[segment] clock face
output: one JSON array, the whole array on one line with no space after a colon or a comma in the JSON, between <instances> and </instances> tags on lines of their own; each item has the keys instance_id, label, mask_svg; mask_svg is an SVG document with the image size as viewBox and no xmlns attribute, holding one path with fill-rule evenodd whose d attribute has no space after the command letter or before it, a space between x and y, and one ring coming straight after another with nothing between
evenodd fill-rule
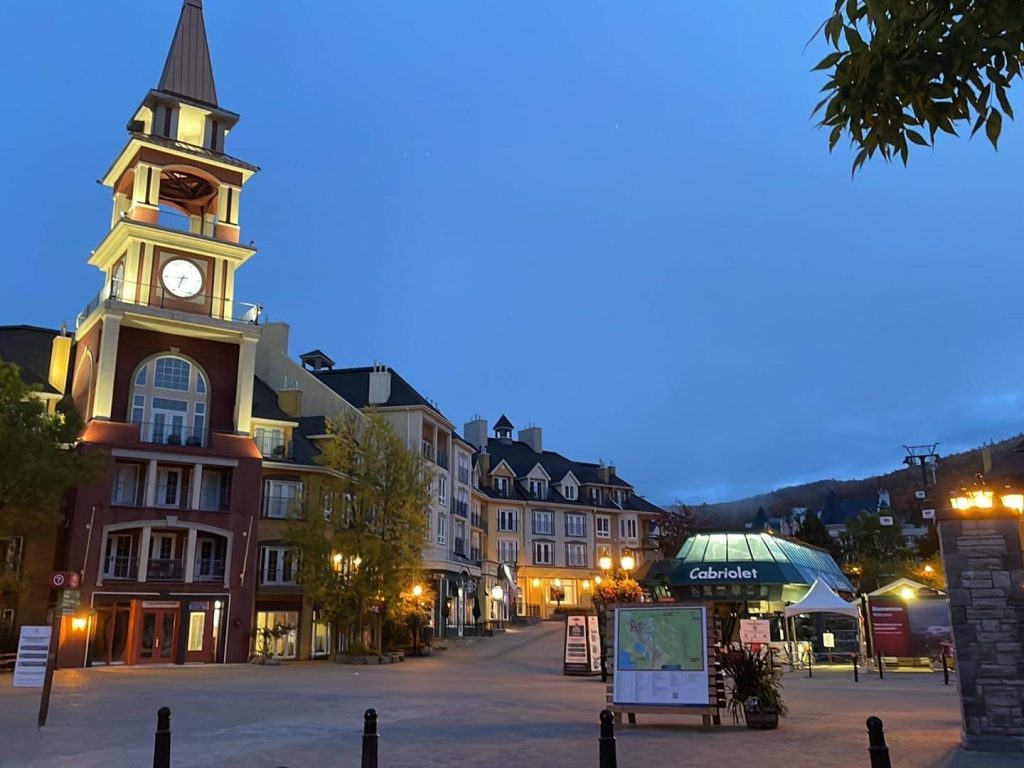
<instances>
[{"instance_id":1,"label":"clock face","mask_svg":"<svg viewBox=\"0 0 1024 768\"><path fill-rule=\"evenodd\" d=\"M203 276L196 264L189 260L178 258L165 263L161 272L161 276L164 287L173 295L182 298L191 298L199 294L203 286Z\"/></svg>"}]
</instances>

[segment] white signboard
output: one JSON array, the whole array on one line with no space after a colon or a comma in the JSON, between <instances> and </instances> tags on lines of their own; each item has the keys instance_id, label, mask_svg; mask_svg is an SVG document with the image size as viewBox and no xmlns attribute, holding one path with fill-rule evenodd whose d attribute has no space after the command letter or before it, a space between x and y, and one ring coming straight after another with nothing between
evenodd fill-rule
<instances>
[{"instance_id":1,"label":"white signboard","mask_svg":"<svg viewBox=\"0 0 1024 768\"><path fill-rule=\"evenodd\" d=\"M51 626L22 626L21 629L13 679L13 687L42 687L44 680L51 635Z\"/></svg>"},{"instance_id":2,"label":"white signboard","mask_svg":"<svg viewBox=\"0 0 1024 768\"><path fill-rule=\"evenodd\" d=\"M741 642L747 644L759 643L766 644L771 642L770 631L770 625L767 620L757 619L740 619L740 625L739 634Z\"/></svg>"},{"instance_id":3,"label":"white signboard","mask_svg":"<svg viewBox=\"0 0 1024 768\"><path fill-rule=\"evenodd\" d=\"M923 519L930 520L935 520L935 509L922 509L922 515Z\"/></svg>"},{"instance_id":4,"label":"white signboard","mask_svg":"<svg viewBox=\"0 0 1024 768\"><path fill-rule=\"evenodd\" d=\"M590 669L591 673L601 673L601 642L599 626L599 618L596 614L587 616L588 639L590 651Z\"/></svg>"},{"instance_id":5,"label":"white signboard","mask_svg":"<svg viewBox=\"0 0 1024 768\"><path fill-rule=\"evenodd\" d=\"M586 622L586 616L580 615L568 615L566 619L566 632L565 637L564 660L565 665L582 665L585 671L588 667L588 644Z\"/></svg>"},{"instance_id":6,"label":"white signboard","mask_svg":"<svg viewBox=\"0 0 1024 768\"><path fill-rule=\"evenodd\" d=\"M690 705L706 706L709 702L709 675L707 659L707 616L704 606L664 606L637 608L616 608L614 617L613 670L613 704Z\"/></svg>"},{"instance_id":7,"label":"white signboard","mask_svg":"<svg viewBox=\"0 0 1024 768\"><path fill-rule=\"evenodd\" d=\"M827 649L835 649L835 637L833 633L829 632L824 632L822 636L823 647Z\"/></svg>"}]
</instances>

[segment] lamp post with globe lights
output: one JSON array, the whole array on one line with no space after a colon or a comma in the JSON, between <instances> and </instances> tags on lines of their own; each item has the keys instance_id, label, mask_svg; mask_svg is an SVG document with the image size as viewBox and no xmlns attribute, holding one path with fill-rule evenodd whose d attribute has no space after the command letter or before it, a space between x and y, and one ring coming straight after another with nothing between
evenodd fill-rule
<instances>
[{"instance_id":1,"label":"lamp post with globe lights","mask_svg":"<svg viewBox=\"0 0 1024 768\"><path fill-rule=\"evenodd\" d=\"M597 614L601 648L600 666L602 682L606 682L608 677L607 660L607 645L608 639L606 625L609 604L636 602L641 599L642 591L636 581L632 579L630 573L636 566L636 559L630 550L624 550L616 567L609 551L606 548L598 559L598 565L603 575L595 577L592 600Z\"/></svg>"}]
</instances>

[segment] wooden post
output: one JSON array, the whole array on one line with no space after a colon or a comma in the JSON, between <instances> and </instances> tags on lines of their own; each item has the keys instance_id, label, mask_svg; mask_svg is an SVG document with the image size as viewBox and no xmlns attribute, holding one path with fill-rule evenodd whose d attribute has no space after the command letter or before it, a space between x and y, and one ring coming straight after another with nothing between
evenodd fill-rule
<instances>
[{"instance_id":1,"label":"wooden post","mask_svg":"<svg viewBox=\"0 0 1024 768\"><path fill-rule=\"evenodd\" d=\"M171 735L170 724L171 710L166 706L159 709L157 715L157 727L155 735L153 764L153 768L170 768L171 764L170 756L171 752Z\"/></svg>"},{"instance_id":2,"label":"wooden post","mask_svg":"<svg viewBox=\"0 0 1024 768\"><path fill-rule=\"evenodd\" d=\"M616 747L613 722L614 718L613 713L609 710L605 709L600 714L599 759L599 768L617 768L617 762Z\"/></svg>"},{"instance_id":3,"label":"wooden post","mask_svg":"<svg viewBox=\"0 0 1024 768\"><path fill-rule=\"evenodd\" d=\"M375 709L367 709L364 715L364 728L362 741L361 768L378 768L378 748L379 736L377 728L378 724L378 718Z\"/></svg>"}]
</instances>

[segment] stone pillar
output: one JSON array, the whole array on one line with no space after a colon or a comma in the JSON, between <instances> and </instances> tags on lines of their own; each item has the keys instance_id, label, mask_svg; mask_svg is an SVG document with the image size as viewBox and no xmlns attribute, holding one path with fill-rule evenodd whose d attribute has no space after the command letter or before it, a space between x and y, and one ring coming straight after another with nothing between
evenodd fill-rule
<instances>
[{"instance_id":1,"label":"stone pillar","mask_svg":"<svg viewBox=\"0 0 1024 768\"><path fill-rule=\"evenodd\" d=\"M944 513L938 527L942 556L947 578L959 690L962 707L962 743L965 749L1024 752L1024 560L1021 516L1014 511L973 509L965 511L948 510Z\"/></svg>"}]
</instances>

